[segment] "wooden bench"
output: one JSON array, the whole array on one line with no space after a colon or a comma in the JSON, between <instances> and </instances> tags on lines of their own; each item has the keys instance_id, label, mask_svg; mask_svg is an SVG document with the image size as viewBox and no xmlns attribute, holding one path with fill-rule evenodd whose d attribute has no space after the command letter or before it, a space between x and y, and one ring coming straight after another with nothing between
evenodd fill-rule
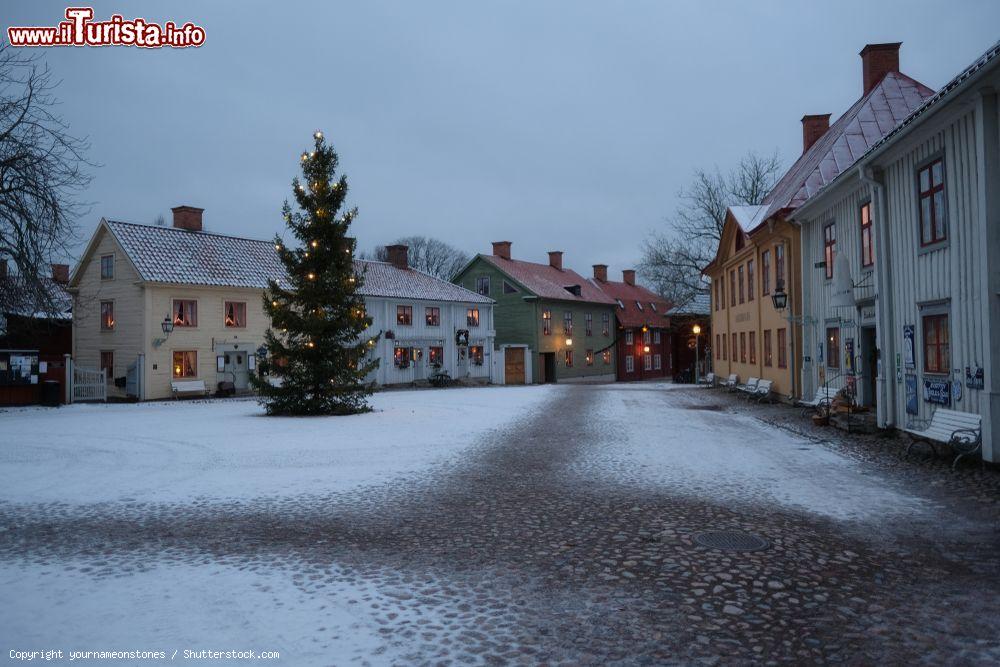
<instances>
[{"instance_id":1,"label":"wooden bench","mask_svg":"<svg viewBox=\"0 0 1000 667\"><path fill-rule=\"evenodd\" d=\"M773 382L772 380L760 379L755 388L748 396L748 400L755 400L758 402L762 402L765 400L769 400L771 395Z\"/></svg>"},{"instance_id":2,"label":"wooden bench","mask_svg":"<svg viewBox=\"0 0 1000 667\"><path fill-rule=\"evenodd\" d=\"M820 386L816 393L815 397L810 401L802 400L798 401L796 405L803 407L803 415L814 410L819 411L823 408L829 409L837 392L835 388L827 386Z\"/></svg>"},{"instance_id":3,"label":"wooden bench","mask_svg":"<svg viewBox=\"0 0 1000 667\"><path fill-rule=\"evenodd\" d=\"M729 391L733 391L737 388L739 381L738 374L730 374L723 386Z\"/></svg>"},{"instance_id":4,"label":"wooden bench","mask_svg":"<svg viewBox=\"0 0 1000 667\"><path fill-rule=\"evenodd\" d=\"M950 446L957 455L952 465L954 470L959 460L964 456L970 455L979 450L982 445L981 415L942 408L938 408L934 412L930 420L913 420L902 430L910 436L911 441L906 450L907 456L915 444L922 442L928 443L937 457L937 448L935 443L941 443Z\"/></svg>"},{"instance_id":5,"label":"wooden bench","mask_svg":"<svg viewBox=\"0 0 1000 667\"><path fill-rule=\"evenodd\" d=\"M745 384L738 384L736 387L737 390L744 393L751 394L755 391L758 383L761 380L757 377L750 377Z\"/></svg>"},{"instance_id":6,"label":"wooden bench","mask_svg":"<svg viewBox=\"0 0 1000 667\"><path fill-rule=\"evenodd\" d=\"M190 380L188 381L171 381L172 396L176 399L184 395L208 396L209 390L204 380Z\"/></svg>"}]
</instances>

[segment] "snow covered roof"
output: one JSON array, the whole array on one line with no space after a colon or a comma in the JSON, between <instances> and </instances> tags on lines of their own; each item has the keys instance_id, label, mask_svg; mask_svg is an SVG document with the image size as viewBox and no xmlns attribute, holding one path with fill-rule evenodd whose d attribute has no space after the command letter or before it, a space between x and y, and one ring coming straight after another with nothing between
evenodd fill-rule
<instances>
[{"instance_id":1,"label":"snow covered roof","mask_svg":"<svg viewBox=\"0 0 1000 667\"><path fill-rule=\"evenodd\" d=\"M707 293L698 293L686 304L670 309L667 314L672 316L687 315L709 315L711 311L710 295Z\"/></svg>"},{"instance_id":2,"label":"snow covered roof","mask_svg":"<svg viewBox=\"0 0 1000 667\"><path fill-rule=\"evenodd\" d=\"M479 254L480 258L493 265L539 297L549 299L607 304L615 304L614 300L577 273L569 269L556 269L550 265L503 258L495 255ZM574 294L568 288L580 287L580 295Z\"/></svg>"},{"instance_id":3,"label":"snow covered roof","mask_svg":"<svg viewBox=\"0 0 1000 667\"><path fill-rule=\"evenodd\" d=\"M729 210L733 217L744 233L748 233L753 229L763 222L765 214L769 207L766 205L745 205L743 206L730 206Z\"/></svg>"},{"instance_id":4,"label":"snow covered roof","mask_svg":"<svg viewBox=\"0 0 1000 667\"><path fill-rule=\"evenodd\" d=\"M793 165L778 182L764 200L768 208L760 223L785 208L797 208L851 166L866 152L934 94L933 90L899 72L889 72L872 90L861 98L832 125Z\"/></svg>"},{"instance_id":5,"label":"snow covered roof","mask_svg":"<svg viewBox=\"0 0 1000 667\"><path fill-rule=\"evenodd\" d=\"M45 319L72 319L72 297L66 289L65 285L47 277L43 277L36 283L28 283L21 275L13 273L0 278L0 314ZM42 293L34 292L37 287Z\"/></svg>"},{"instance_id":6,"label":"snow covered roof","mask_svg":"<svg viewBox=\"0 0 1000 667\"><path fill-rule=\"evenodd\" d=\"M615 310L616 318L621 325L627 327L640 327L645 325L656 326L664 326L668 324L666 315L671 305L659 295L640 285L630 285L624 282L606 281L599 281L595 279L590 279L590 283L621 304Z\"/></svg>"},{"instance_id":7,"label":"snow covered roof","mask_svg":"<svg viewBox=\"0 0 1000 667\"><path fill-rule=\"evenodd\" d=\"M108 227L144 281L190 285L235 287L265 289L271 280L287 286L285 270L272 242L175 228L105 220ZM364 273L364 283L358 292L364 296L483 303L493 303L491 299L446 281L414 269L400 269L390 263L355 259L356 271Z\"/></svg>"}]
</instances>

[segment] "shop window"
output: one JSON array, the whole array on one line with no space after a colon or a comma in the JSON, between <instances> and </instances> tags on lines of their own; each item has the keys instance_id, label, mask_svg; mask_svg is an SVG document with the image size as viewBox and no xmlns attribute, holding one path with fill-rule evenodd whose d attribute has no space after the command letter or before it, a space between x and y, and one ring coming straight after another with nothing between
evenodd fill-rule
<instances>
[{"instance_id":1,"label":"shop window","mask_svg":"<svg viewBox=\"0 0 1000 667\"><path fill-rule=\"evenodd\" d=\"M409 348L401 347L396 347L394 350L394 366L397 368L404 369L409 367L411 357Z\"/></svg>"}]
</instances>

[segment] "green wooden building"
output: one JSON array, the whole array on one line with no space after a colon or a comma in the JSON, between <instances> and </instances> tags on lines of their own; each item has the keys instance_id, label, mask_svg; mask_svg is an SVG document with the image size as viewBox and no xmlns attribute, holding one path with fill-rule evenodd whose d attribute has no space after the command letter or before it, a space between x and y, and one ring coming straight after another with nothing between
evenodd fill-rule
<instances>
[{"instance_id":1,"label":"green wooden building","mask_svg":"<svg viewBox=\"0 0 1000 667\"><path fill-rule=\"evenodd\" d=\"M495 300L494 313L495 341L493 380L509 384L578 381L615 381L615 301L582 276L562 266L562 252L550 252L548 265L511 259L511 242L493 242L493 254L479 254L453 278L455 283Z\"/></svg>"}]
</instances>

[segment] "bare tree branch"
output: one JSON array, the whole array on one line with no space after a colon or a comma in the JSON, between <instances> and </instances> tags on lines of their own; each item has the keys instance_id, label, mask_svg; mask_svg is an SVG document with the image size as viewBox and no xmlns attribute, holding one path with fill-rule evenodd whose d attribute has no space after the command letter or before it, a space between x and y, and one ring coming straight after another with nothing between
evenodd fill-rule
<instances>
[{"instance_id":1,"label":"bare tree branch","mask_svg":"<svg viewBox=\"0 0 1000 667\"><path fill-rule=\"evenodd\" d=\"M409 236L397 239L393 244L407 245L409 249L408 254L409 266L444 280L450 280L472 258L468 254L436 238L420 236ZM370 253L361 253L358 258L386 261L387 257L385 246L378 246Z\"/></svg>"}]
</instances>

